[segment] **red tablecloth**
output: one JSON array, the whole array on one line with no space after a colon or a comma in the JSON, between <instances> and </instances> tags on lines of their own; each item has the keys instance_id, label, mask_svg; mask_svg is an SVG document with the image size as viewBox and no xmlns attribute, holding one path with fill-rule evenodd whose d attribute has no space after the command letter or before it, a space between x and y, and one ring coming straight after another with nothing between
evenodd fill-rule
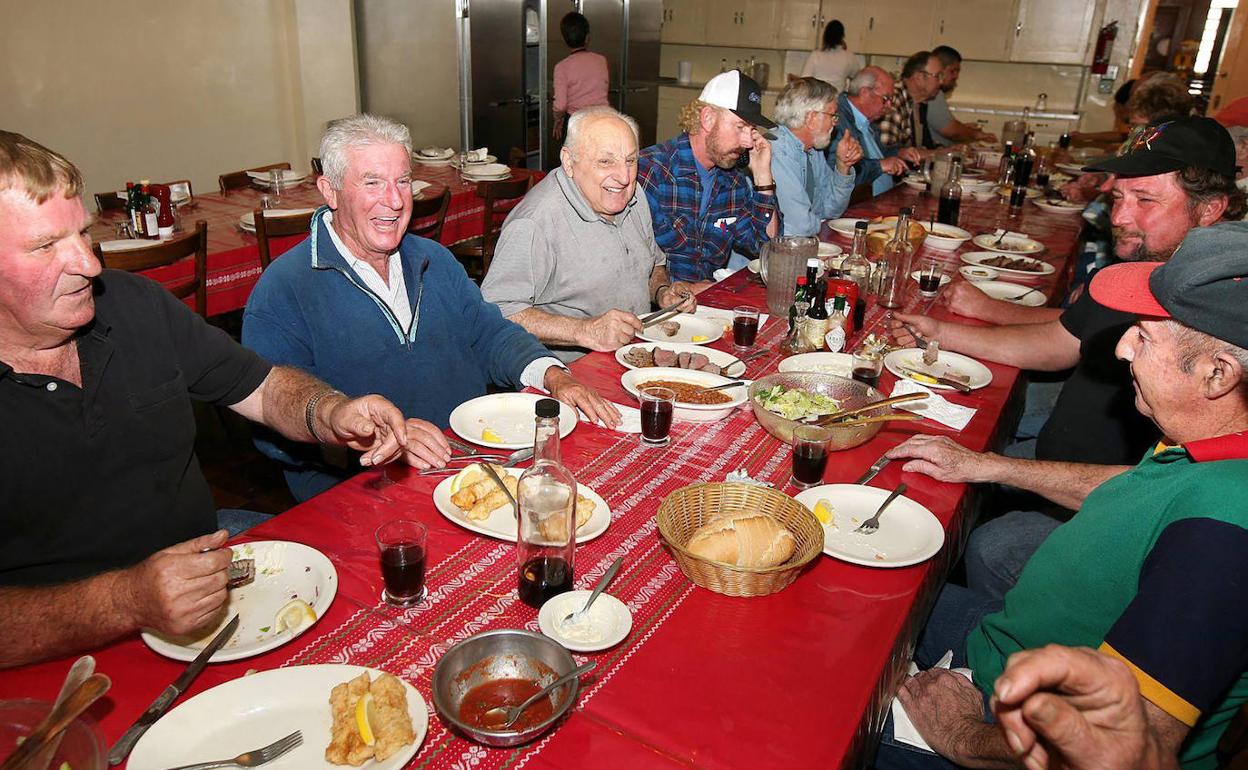
<instances>
[{"instance_id":1,"label":"red tablecloth","mask_svg":"<svg viewBox=\"0 0 1248 770\"><path fill-rule=\"evenodd\" d=\"M744 410L714 424L676 424L667 448L642 448L636 438L582 423L563 443L563 457L580 482L601 494L613 511L607 533L576 550L576 584L590 586L618 555L626 560L610 591L630 607L633 629L622 645L576 658L599 663L573 712L557 729L528 746L490 750L448 733L435 715L411 768L619 768L864 767L927 610L963 542L975 500L968 486L941 483L888 466L871 484L888 489L904 478L911 497L931 509L947 528L942 553L924 564L898 569L867 569L820 555L789 589L764 598L730 598L695 587L682 575L656 535L655 512L668 492L690 483L719 480L738 467L785 490L790 453ZM383 668L409 680L429 702L432 667L452 644L480 630L512 627L536 629L536 611L516 600L514 545L473 535L437 514L429 495L438 480L395 469L398 484L377 488L377 471L367 472L249 532L248 539L286 539L306 543L326 553L339 570L337 600L313 628L290 644L249 660L210 666L192 686L190 695L255 669L340 661ZM1019 378L1017 369L989 364L994 381L980 391L946 397L979 410L961 433L927 422L890 423L870 444L834 455L824 478L829 482L852 482L879 454L916 432L947 434L976 451L991 446L1009 426L1004 411ZM112 676L115 688L93 710L109 740L115 740L182 667L131 639L97 651L98 669ZM372 532L379 523L396 516L415 517L429 524L429 597L415 608L402 612L379 602L381 580ZM70 658L0 673L0 697L54 698ZM1046 257L1060 265L1074 241L1074 224L1052 214L1027 218L1021 226L1050 245ZM572 365L576 375L624 403L620 366L608 354L593 354ZM723 308L749 302L764 307L763 290L744 270L702 295L702 303ZM773 318L760 330L760 345L774 345L783 335L785 320ZM779 354L750 363L749 376L773 370ZM901 190L871 207L890 209L913 196ZM885 372L881 386L890 390L894 378ZM880 324L881 315L873 309L868 326ZM984 214L968 206L968 219Z\"/></svg>"},{"instance_id":2,"label":"red tablecloth","mask_svg":"<svg viewBox=\"0 0 1248 770\"><path fill-rule=\"evenodd\" d=\"M196 194L192 205L180 210L184 229L192 230L195 221L202 219L208 223L208 314L212 316L243 308L261 272L256 236L239 228L240 217L260 207L264 189L246 188L224 194L217 192ZM425 197L440 194L443 188L450 187L452 194L441 239L442 244L450 245L482 234L483 200L476 195L476 185L463 179L455 169L448 166L434 167L415 164L413 168L414 178L432 184L420 194ZM321 206L323 199L311 181L284 192L277 207L290 209ZM172 285L192 276L193 266L188 261L146 272L154 279ZM101 217L91 228L92 238L98 242L117 238L116 228L122 217L115 213ZM291 236L274 240L271 252L275 258L299 242L306 236ZM539 178L545 174L536 171L516 170L512 175L529 174Z\"/></svg>"}]
</instances>

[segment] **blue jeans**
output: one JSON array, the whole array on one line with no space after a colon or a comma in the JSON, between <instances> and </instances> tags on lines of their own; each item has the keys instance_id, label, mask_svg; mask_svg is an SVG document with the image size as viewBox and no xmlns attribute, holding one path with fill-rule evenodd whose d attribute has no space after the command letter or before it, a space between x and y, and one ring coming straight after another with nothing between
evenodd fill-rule
<instances>
[{"instance_id":1,"label":"blue jeans","mask_svg":"<svg viewBox=\"0 0 1248 770\"><path fill-rule=\"evenodd\" d=\"M977 627L985 616L1002 609L1001 602L956 585L946 585L941 591L931 614L919 638L914 654L915 663L922 669L930 668L948 651L953 650L952 668L967 667L966 641L971 631ZM899 743L894 738L891 711L886 720L878 753L873 766L877 770L948 770L959 767L938 755L915 747ZM986 720L992 721L986 694L984 698Z\"/></svg>"},{"instance_id":2,"label":"blue jeans","mask_svg":"<svg viewBox=\"0 0 1248 770\"><path fill-rule=\"evenodd\" d=\"M998 600L1003 600L1006 593L1014 586L1027 562L1048 536L1064 522L1039 511L1013 511L980 526L971 533L964 556L968 586L977 593Z\"/></svg>"},{"instance_id":3,"label":"blue jeans","mask_svg":"<svg viewBox=\"0 0 1248 770\"><path fill-rule=\"evenodd\" d=\"M218 527L228 530L230 538L240 533L271 519L273 515L240 509L218 509L217 514Z\"/></svg>"}]
</instances>

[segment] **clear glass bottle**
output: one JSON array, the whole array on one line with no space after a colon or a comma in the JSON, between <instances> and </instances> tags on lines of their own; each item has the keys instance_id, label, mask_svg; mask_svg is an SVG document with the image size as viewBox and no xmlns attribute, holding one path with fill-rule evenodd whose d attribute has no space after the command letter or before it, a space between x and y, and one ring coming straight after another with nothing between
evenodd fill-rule
<instances>
[{"instance_id":1,"label":"clear glass bottle","mask_svg":"<svg viewBox=\"0 0 1248 770\"><path fill-rule=\"evenodd\" d=\"M572 588L574 571L576 480L561 463L559 401L547 398L539 400L534 408L536 417L533 464L519 479L516 495L519 505L517 553L518 561L518 591L520 600L538 609L550 598Z\"/></svg>"},{"instance_id":2,"label":"clear glass bottle","mask_svg":"<svg viewBox=\"0 0 1248 770\"><path fill-rule=\"evenodd\" d=\"M860 221L855 224L854 238L849 255L842 262L841 270L844 277L854 281L858 287L858 298L852 311L858 324L855 328L860 328L861 320L859 305L865 310L865 299L872 289L871 275L872 266L867 256L867 240L868 226L866 221Z\"/></svg>"},{"instance_id":3,"label":"clear glass bottle","mask_svg":"<svg viewBox=\"0 0 1248 770\"><path fill-rule=\"evenodd\" d=\"M1007 177L1012 179L1013 158L1015 151L1014 141L1006 141L1002 157L997 172L997 185L1004 186L1007 182Z\"/></svg>"},{"instance_id":4,"label":"clear glass bottle","mask_svg":"<svg viewBox=\"0 0 1248 770\"><path fill-rule=\"evenodd\" d=\"M947 180L941 189L938 207L937 221L943 224L958 226L960 215L960 207L963 193L960 181L962 170L961 160L956 158L952 162L951 170Z\"/></svg>"},{"instance_id":5,"label":"clear glass bottle","mask_svg":"<svg viewBox=\"0 0 1248 770\"><path fill-rule=\"evenodd\" d=\"M910 220L913 213L912 208L906 207L899 212L897 225L893 238L885 245L880 263L883 271L878 300L882 307L893 309L902 306L909 276L913 254L913 247L909 239Z\"/></svg>"}]
</instances>

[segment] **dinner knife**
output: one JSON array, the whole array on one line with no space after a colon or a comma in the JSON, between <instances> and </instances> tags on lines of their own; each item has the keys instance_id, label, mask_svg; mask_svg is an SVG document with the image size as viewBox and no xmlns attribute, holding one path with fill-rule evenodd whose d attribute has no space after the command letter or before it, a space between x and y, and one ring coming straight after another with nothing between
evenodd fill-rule
<instances>
[{"instance_id":1,"label":"dinner knife","mask_svg":"<svg viewBox=\"0 0 1248 770\"><path fill-rule=\"evenodd\" d=\"M909 367L902 367L902 372L911 378L922 382L919 377L925 377L935 381L935 382L949 386L962 393L969 393L973 390L968 384L958 380Z\"/></svg>"},{"instance_id":2,"label":"dinner knife","mask_svg":"<svg viewBox=\"0 0 1248 770\"><path fill-rule=\"evenodd\" d=\"M233 636L239 625L240 617L236 614L231 620L196 657L186 669L173 683L166 687L150 706L122 736L111 749L108 756L108 765L118 765L128 756L135 744L151 725L164 715L172 704L190 685L207 664L212 656Z\"/></svg>"},{"instance_id":3,"label":"dinner knife","mask_svg":"<svg viewBox=\"0 0 1248 770\"><path fill-rule=\"evenodd\" d=\"M874 462L865 473L854 482L855 484L864 485L875 477L885 466L891 462L891 458L886 456L882 456Z\"/></svg>"},{"instance_id":4,"label":"dinner knife","mask_svg":"<svg viewBox=\"0 0 1248 770\"><path fill-rule=\"evenodd\" d=\"M510 502L513 508L513 515L519 520L519 505L517 499L508 488L498 473L488 463L481 466L505 495Z\"/></svg>"}]
</instances>

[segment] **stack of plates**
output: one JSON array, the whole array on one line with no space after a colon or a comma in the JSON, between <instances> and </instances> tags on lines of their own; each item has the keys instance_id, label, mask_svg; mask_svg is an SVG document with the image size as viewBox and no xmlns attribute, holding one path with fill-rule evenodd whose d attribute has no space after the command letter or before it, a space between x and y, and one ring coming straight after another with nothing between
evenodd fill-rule
<instances>
[{"instance_id":1,"label":"stack of plates","mask_svg":"<svg viewBox=\"0 0 1248 770\"><path fill-rule=\"evenodd\" d=\"M305 173L282 169L275 170L280 174L281 183L285 185L293 185L303 182L309 176ZM267 187L270 183L271 175L272 171L247 171L247 175L258 185Z\"/></svg>"},{"instance_id":2,"label":"stack of plates","mask_svg":"<svg viewBox=\"0 0 1248 770\"><path fill-rule=\"evenodd\" d=\"M316 210L312 208L303 208L299 209L271 209L266 212L266 217L277 217L305 215ZM240 227L247 232L255 233L255 229L254 212L249 211L242 215L239 220Z\"/></svg>"},{"instance_id":3,"label":"stack of plates","mask_svg":"<svg viewBox=\"0 0 1248 770\"><path fill-rule=\"evenodd\" d=\"M451 148L443 148L430 146L423 148L415 152L413 156L417 162L426 165L449 165L455 155L455 151Z\"/></svg>"},{"instance_id":4,"label":"stack of plates","mask_svg":"<svg viewBox=\"0 0 1248 770\"><path fill-rule=\"evenodd\" d=\"M501 180L509 178L512 172L511 168L505 165L496 163L487 163L483 164L472 164L465 167L462 172L463 176L472 181Z\"/></svg>"}]
</instances>

